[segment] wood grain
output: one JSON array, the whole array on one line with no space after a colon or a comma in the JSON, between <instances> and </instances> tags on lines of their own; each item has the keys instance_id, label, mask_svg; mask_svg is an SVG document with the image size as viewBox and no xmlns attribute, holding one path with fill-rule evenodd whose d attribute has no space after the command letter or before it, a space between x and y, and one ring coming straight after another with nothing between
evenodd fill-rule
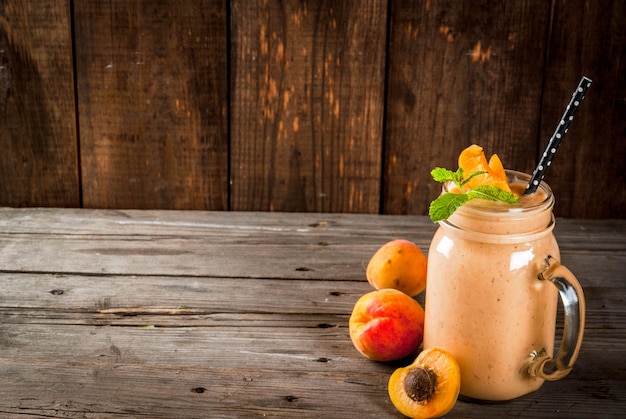
<instances>
[{"instance_id":1,"label":"wood grain","mask_svg":"<svg viewBox=\"0 0 626 419\"><path fill-rule=\"evenodd\" d=\"M197 1L77 2L75 6L78 93L84 207L119 208L203 209L223 210L228 208L227 40L226 4L222 0Z\"/></svg>"},{"instance_id":2,"label":"wood grain","mask_svg":"<svg viewBox=\"0 0 626 419\"><path fill-rule=\"evenodd\" d=\"M583 218L626 218L626 101L626 3L619 1L596 3L555 0L548 45L544 87L543 114L541 126L542 150L555 129L582 75L590 77L594 82L573 121L556 157L553 170L549 171L546 179L553 189L557 198L557 211L562 216Z\"/></svg>"},{"instance_id":3,"label":"wood grain","mask_svg":"<svg viewBox=\"0 0 626 419\"><path fill-rule=\"evenodd\" d=\"M0 212L0 412L5 417L117 417L186 418L209 417L402 418L389 401L386 388L389 374L400 365L371 362L358 354L349 340L348 319L355 300L371 289L364 276L363 263L389 237L408 237L426 249L435 226L425 217L261 212L138 211L31 209L2 208ZM545 383L537 393L503 404L476 404L459 401L447 417L554 417L555 413L568 418L618 417L626 406L626 369L622 360L626 345L622 331L626 315L622 269L626 260L626 221L557 220L556 234L562 249L562 259L583 283L587 302L587 320L583 349L571 375L561 381ZM303 260L314 269L305 272L293 270Z\"/></svg>"},{"instance_id":4,"label":"wood grain","mask_svg":"<svg viewBox=\"0 0 626 419\"><path fill-rule=\"evenodd\" d=\"M17 206L50 206L73 207L80 206L78 159L75 112L70 7L68 0L53 0L39 3L0 0L0 205Z\"/></svg>"},{"instance_id":5,"label":"wood grain","mask_svg":"<svg viewBox=\"0 0 626 419\"><path fill-rule=\"evenodd\" d=\"M548 8L546 2L532 0L506 3L445 1L436 3L403 1L392 4L389 62L388 105L386 117L385 168L383 207L385 213L426 214L430 203L440 192L440 186L431 179L430 172L436 165L454 170L458 167L456 159L463 149L473 143L483 146L487 155L498 154L507 168L530 172L534 166L537 147L537 132L540 120L541 85L545 44L544 36L548 22Z\"/></svg>"},{"instance_id":6,"label":"wood grain","mask_svg":"<svg viewBox=\"0 0 626 419\"><path fill-rule=\"evenodd\" d=\"M336 212L379 212L379 200L384 94L386 22L386 2L382 0L366 0L351 2L293 1L232 1L232 93L231 151L232 209L239 210L311 211Z\"/></svg>"},{"instance_id":7,"label":"wood grain","mask_svg":"<svg viewBox=\"0 0 626 419\"><path fill-rule=\"evenodd\" d=\"M371 0L340 2L300 0L260 0L90 1L42 0L34 3L0 0L0 205L16 207L69 207L395 214L423 215L440 188L428 175L433 166L455 167L459 152L473 142L483 146L487 154L498 153L506 167L531 172L582 74L594 79L593 84L546 179L556 193L556 216L595 219L626 218L626 73L624 66L626 11L623 2L521 0L516 2Z\"/></svg>"},{"instance_id":8,"label":"wood grain","mask_svg":"<svg viewBox=\"0 0 626 419\"><path fill-rule=\"evenodd\" d=\"M46 220L46 233L35 231L32 219L25 219L19 210L3 209L0 213L0 265L7 271L22 271L45 272L63 275L76 273L85 274L96 272L100 275L177 275L180 271L191 277L220 277L237 278L253 271L256 278L276 278L276 271L281 273L280 279L299 279L358 280L362 278L368 260L382 244L395 238L406 238L415 242L426 252L436 227L429 219L421 217L393 217L374 230L370 227L379 223L376 215L365 215L348 221L339 214L303 214L299 219L283 213L269 214L259 222L256 213L239 212L229 213L202 213L174 212L164 220L161 212L127 211L96 211L74 210L61 213L45 209L34 212L39 220ZM623 248L625 231L608 222L591 220L583 224L559 220L555 229L557 237L566 232L561 244L562 261L572 270L579 273L583 282L593 279L599 266L607 265L603 269L613 285L622 278L622 264L605 263L609 257L626 263L625 256L615 252ZM587 237L589 250L580 250L580 237ZM596 242L588 238L602 233L604 240ZM272 251L265 246L269 241L274 245ZM74 263L66 264L69 257Z\"/></svg>"}]
</instances>

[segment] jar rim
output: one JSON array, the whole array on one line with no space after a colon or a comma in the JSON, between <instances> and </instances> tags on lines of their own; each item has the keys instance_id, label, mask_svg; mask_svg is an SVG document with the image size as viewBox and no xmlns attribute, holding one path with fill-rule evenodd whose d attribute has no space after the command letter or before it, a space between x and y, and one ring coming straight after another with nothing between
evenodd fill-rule
<instances>
[{"instance_id":1,"label":"jar rim","mask_svg":"<svg viewBox=\"0 0 626 419\"><path fill-rule=\"evenodd\" d=\"M475 199L464 204L459 210L473 212L478 212L482 214L496 214L499 216L517 216L541 210L551 209L554 204L554 199L552 191L547 183L541 181L535 193L542 192L546 195L543 200L536 202L522 200L517 203L504 203L493 201L479 199ZM508 169L505 170L509 184L519 183L528 184L531 178L530 174ZM443 192L447 191L447 185L444 185Z\"/></svg>"}]
</instances>

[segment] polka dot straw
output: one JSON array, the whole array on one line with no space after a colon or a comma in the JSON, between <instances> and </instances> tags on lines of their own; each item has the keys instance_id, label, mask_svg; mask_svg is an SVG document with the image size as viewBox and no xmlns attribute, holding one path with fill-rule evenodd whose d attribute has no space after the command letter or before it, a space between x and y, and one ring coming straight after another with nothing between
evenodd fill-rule
<instances>
[{"instance_id":1,"label":"polka dot straw","mask_svg":"<svg viewBox=\"0 0 626 419\"><path fill-rule=\"evenodd\" d=\"M534 193L545 176L546 171L550 166L559 146L561 141L566 133L575 113L583 99L586 92L593 80L583 76L572 96L572 98L565 111L540 160L538 165L535 169L525 192L525 194L530 194Z\"/></svg>"}]
</instances>

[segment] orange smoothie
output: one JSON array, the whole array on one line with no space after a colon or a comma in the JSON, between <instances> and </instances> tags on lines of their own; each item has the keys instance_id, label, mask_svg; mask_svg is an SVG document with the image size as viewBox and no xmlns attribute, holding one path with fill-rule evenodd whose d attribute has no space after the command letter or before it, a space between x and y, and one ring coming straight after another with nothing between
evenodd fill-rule
<instances>
[{"instance_id":1,"label":"orange smoothie","mask_svg":"<svg viewBox=\"0 0 626 419\"><path fill-rule=\"evenodd\" d=\"M521 197L520 203L512 204L478 200L467 203L440 225L432 240L428 256L428 277L425 304L424 348L439 347L448 350L458 362L461 370L461 394L468 398L492 401L510 400L536 390L544 383L544 378L532 377L527 371L533 353L545 349L549 355L553 354L558 290L548 281L540 281L537 276L545 266L548 255L560 259L559 250L553 235L554 219L552 214L553 198L549 188L544 183L536 194ZM513 192L522 193L526 184L514 178L510 180Z\"/></svg>"}]
</instances>

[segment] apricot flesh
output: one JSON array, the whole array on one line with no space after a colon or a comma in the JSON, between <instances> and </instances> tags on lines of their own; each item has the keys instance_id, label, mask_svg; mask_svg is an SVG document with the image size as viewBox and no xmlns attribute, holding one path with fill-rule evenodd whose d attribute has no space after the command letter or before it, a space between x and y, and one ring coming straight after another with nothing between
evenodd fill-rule
<instances>
[{"instance_id":1,"label":"apricot flesh","mask_svg":"<svg viewBox=\"0 0 626 419\"><path fill-rule=\"evenodd\" d=\"M482 147L474 144L461 151L458 160L459 167L463 169L464 176L468 177L473 173L477 171L484 171L486 173L473 177L465 186L470 189L480 185L492 185L506 191L511 192L505 171L502 163L497 154L493 154L487 162L487 160Z\"/></svg>"},{"instance_id":2,"label":"apricot flesh","mask_svg":"<svg viewBox=\"0 0 626 419\"><path fill-rule=\"evenodd\" d=\"M356 349L367 358L377 361L392 361L402 359L417 352L423 338L424 311L422 307L417 301L400 291L393 289L382 289L365 294L356 302L349 320L349 331L351 340Z\"/></svg>"},{"instance_id":3,"label":"apricot flesh","mask_svg":"<svg viewBox=\"0 0 626 419\"><path fill-rule=\"evenodd\" d=\"M425 289L426 283L427 259L421 249L414 243L410 241L401 239L396 239L385 244L377 250L370 260L367 267L366 274L369 283L377 290L391 288L396 289L412 297L418 295Z\"/></svg>"},{"instance_id":4,"label":"apricot flesh","mask_svg":"<svg viewBox=\"0 0 626 419\"><path fill-rule=\"evenodd\" d=\"M395 370L389 379L388 390L390 398L395 407L405 416L415 419L437 418L446 414L453 408L459 395L460 387L460 370L458 364L450 353L440 348L430 348L421 352L412 364L406 367Z\"/></svg>"}]
</instances>

